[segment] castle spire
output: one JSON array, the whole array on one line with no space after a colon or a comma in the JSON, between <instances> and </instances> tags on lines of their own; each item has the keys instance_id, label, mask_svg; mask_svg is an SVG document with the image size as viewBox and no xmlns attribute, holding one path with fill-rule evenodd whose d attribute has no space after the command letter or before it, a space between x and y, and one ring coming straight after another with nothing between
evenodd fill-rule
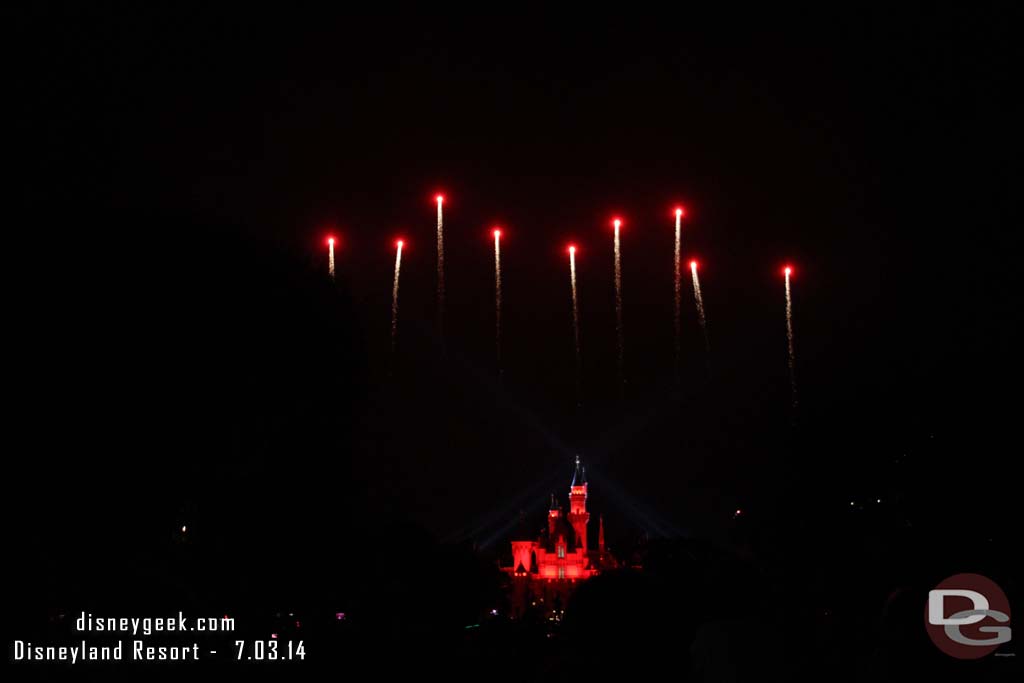
<instances>
[{"instance_id":1,"label":"castle spire","mask_svg":"<svg viewBox=\"0 0 1024 683\"><path fill-rule=\"evenodd\" d=\"M576 455L575 460L575 468L572 481L570 486L582 486L586 484L585 469L581 464L579 455Z\"/></svg>"}]
</instances>

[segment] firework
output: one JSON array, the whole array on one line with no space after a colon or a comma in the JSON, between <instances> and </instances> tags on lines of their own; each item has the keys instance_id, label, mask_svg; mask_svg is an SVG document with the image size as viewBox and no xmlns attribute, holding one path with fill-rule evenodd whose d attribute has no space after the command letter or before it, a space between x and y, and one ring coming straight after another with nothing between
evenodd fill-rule
<instances>
[{"instance_id":1,"label":"firework","mask_svg":"<svg viewBox=\"0 0 1024 683\"><path fill-rule=\"evenodd\" d=\"M494 242L495 282L495 348L497 365L500 373L501 369L501 330L502 296L501 260L500 245L501 231L498 227L493 230Z\"/></svg>"},{"instance_id":2,"label":"firework","mask_svg":"<svg viewBox=\"0 0 1024 683\"><path fill-rule=\"evenodd\" d=\"M443 220L443 208L444 196L439 194L436 196L437 210L436 237L437 245L437 305L438 325L443 337L445 298L445 278L444 255Z\"/></svg>"},{"instance_id":3,"label":"firework","mask_svg":"<svg viewBox=\"0 0 1024 683\"><path fill-rule=\"evenodd\" d=\"M396 254L393 283L392 296L391 338L391 348L393 353L395 348L397 339L398 301L402 253L404 245L404 241L400 239L396 243Z\"/></svg>"},{"instance_id":4,"label":"firework","mask_svg":"<svg viewBox=\"0 0 1024 683\"><path fill-rule=\"evenodd\" d=\"M575 254L576 256L576 247L571 244L568 248L570 267L571 290L572 300L572 316L574 340L575 360L575 375L576 393L577 405L581 403L580 383L581 365L581 354L580 331L578 298Z\"/></svg>"},{"instance_id":5,"label":"firework","mask_svg":"<svg viewBox=\"0 0 1024 683\"><path fill-rule=\"evenodd\" d=\"M681 358L681 317L682 295L681 262L681 219L684 213L683 208L675 208L674 272L674 350L675 372L676 382L680 380Z\"/></svg>"},{"instance_id":6,"label":"firework","mask_svg":"<svg viewBox=\"0 0 1024 683\"><path fill-rule=\"evenodd\" d=\"M793 409L796 409L798 404L797 395L797 388L795 376L795 360L794 339L792 315L791 279L792 269L789 265L784 268L785 284L786 314L787 348L788 354L788 363L790 379Z\"/></svg>"},{"instance_id":7,"label":"firework","mask_svg":"<svg viewBox=\"0 0 1024 683\"><path fill-rule=\"evenodd\" d=\"M624 342L623 309L621 263L621 251L620 232L621 220L617 218L613 220L614 234L614 275L616 319L617 362L618 376L620 387L624 382Z\"/></svg>"},{"instance_id":8,"label":"firework","mask_svg":"<svg viewBox=\"0 0 1024 683\"><path fill-rule=\"evenodd\" d=\"M329 261L328 265L329 269L329 275L333 281L335 277L335 256L334 251L335 239L331 236L327 241L329 249Z\"/></svg>"},{"instance_id":9,"label":"firework","mask_svg":"<svg viewBox=\"0 0 1024 683\"><path fill-rule=\"evenodd\" d=\"M698 274L698 264L696 260L692 260L690 263L694 293L695 303L701 328L705 343L706 352L710 355L710 348L704 306Z\"/></svg>"}]
</instances>

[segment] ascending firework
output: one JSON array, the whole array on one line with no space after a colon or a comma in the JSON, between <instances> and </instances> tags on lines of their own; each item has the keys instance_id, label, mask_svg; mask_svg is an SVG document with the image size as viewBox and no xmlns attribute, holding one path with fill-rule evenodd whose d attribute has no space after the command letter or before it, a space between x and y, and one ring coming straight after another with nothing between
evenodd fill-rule
<instances>
[{"instance_id":1,"label":"ascending firework","mask_svg":"<svg viewBox=\"0 0 1024 683\"><path fill-rule=\"evenodd\" d=\"M674 273L674 327L675 375L677 383L680 377L681 357L681 313L682 295L681 272L681 219L684 212L682 208L675 208Z\"/></svg>"},{"instance_id":2,"label":"ascending firework","mask_svg":"<svg viewBox=\"0 0 1024 683\"><path fill-rule=\"evenodd\" d=\"M572 315L574 339L575 359L575 373L576 395L577 405L581 403L580 385L581 363L581 352L578 299L575 256L576 247L571 244L568 248L570 267L571 288L572 300Z\"/></svg>"},{"instance_id":3,"label":"ascending firework","mask_svg":"<svg viewBox=\"0 0 1024 683\"><path fill-rule=\"evenodd\" d=\"M329 250L329 274L333 281L335 277L335 262L334 249L335 239L331 237L327 239Z\"/></svg>"},{"instance_id":4,"label":"ascending firework","mask_svg":"<svg viewBox=\"0 0 1024 683\"><path fill-rule=\"evenodd\" d=\"M501 372L501 325L502 291L501 264L500 244L501 230L497 228L493 229L494 243L495 273L495 342L496 360L499 373Z\"/></svg>"},{"instance_id":5,"label":"ascending firework","mask_svg":"<svg viewBox=\"0 0 1024 683\"><path fill-rule=\"evenodd\" d=\"M437 303L438 325L443 337L445 292L444 253L443 226L443 214L442 207L444 199L443 195L436 195L437 209L437 222L436 229L437 251Z\"/></svg>"},{"instance_id":6,"label":"ascending firework","mask_svg":"<svg viewBox=\"0 0 1024 683\"><path fill-rule=\"evenodd\" d=\"M706 352L710 355L710 348L707 330L706 320L704 307L699 280L697 272L698 264L696 260L692 260L690 263L696 308L705 343Z\"/></svg>"},{"instance_id":7,"label":"ascending firework","mask_svg":"<svg viewBox=\"0 0 1024 683\"><path fill-rule=\"evenodd\" d=\"M395 263L392 296L391 342L392 353L396 347L397 333L398 299L402 251L404 244L403 240L396 241L396 258Z\"/></svg>"},{"instance_id":8,"label":"ascending firework","mask_svg":"<svg viewBox=\"0 0 1024 683\"><path fill-rule=\"evenodd\" d=\"M622 289L620 232L621 220L617 218L613 220L614 232L614 274L616 318L617 360L618 378L620 386L624 383L624 341Z\"/></svg>"},{"instance_id":9,"label":"ascending firework","mask_svg":"<svg viewBox=\"0 0 1024 683\"><path fill-rule=\"evenodd\" d=\"M788 349L788 362L790 378L793 408L796 409L798 404L797 395L797 388L795 376L795 362L794 337L792 319L792 311L791 288L790 277L793 270L789 265L784 268L785 282L786 313L787 345Z\"/></svg>"}]
</instances>

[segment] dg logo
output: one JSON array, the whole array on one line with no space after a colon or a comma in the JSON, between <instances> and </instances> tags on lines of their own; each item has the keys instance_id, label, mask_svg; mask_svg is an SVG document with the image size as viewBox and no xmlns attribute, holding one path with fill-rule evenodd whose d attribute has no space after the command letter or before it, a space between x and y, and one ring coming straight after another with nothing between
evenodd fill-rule
<instances>
[{"instance_id":1,"label":"dg logo","mask_svg":"<svg viewBox=\"0 0 1024 683\"><path fill-rule=\"evenodd\" d=\"M975 659L986 656L1011 639L1010 612L1007 597L998 585L986 577L976 574L965 573L948 577L929 593L925 616L926 628L931 639L939 649L951 656L961 659Z\"/></svg>"}]
</instances>

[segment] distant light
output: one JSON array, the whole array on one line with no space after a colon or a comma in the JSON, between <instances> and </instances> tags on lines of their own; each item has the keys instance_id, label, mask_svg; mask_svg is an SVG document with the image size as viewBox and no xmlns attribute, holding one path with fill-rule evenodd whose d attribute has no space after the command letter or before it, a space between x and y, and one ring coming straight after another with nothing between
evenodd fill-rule
<instances>
[{"instance_id":1,"label":"distant light","mask_svg":"<svg viewBox=\"0 0 1024 683\"><path fill-rule=\"evenodd\" d=\"M335 242L335 238L331 237L330 236L327 240L328 244L332 246L333 246Z\"/></svg>"},{"instance_id":2,"label":"distant light","mask_svg":"<svg viewBox=\"0 0 1024 683\"><path fill-rule=\"evenodd\" d=\"M691 260L690 265L691 270L696 270L699 263L695 260Z\"/></svg>"},{"instance_id":3,"label":"distant light","mask_svg":"<svg viewBox=\"0 0 1024 683\"><path fill-rule=\"evenodd\" d=\"M675 210L675 214L677 217L681 217L684 213L684 211L682 207L677 207Z\"/></svg>"},{"instance_id":4,"label":"distant light","mask_svg":"<svg viewBox=\"0 0 1024 683\"><path fill-rule=\"evenodd\" d=\"M792 269L789 265L784 268L784 273L787 277L791 275L792 271Z\"/></svg>"},{"instance_id":5,"label":"distant light","mask_svg":"<svg viewBox=\"0 0 1024 683\"><path fill-rule=\"evenodd\" d=\"M576 252L576 248L575 245L570 245L568 248L568 250L570 254L574 254Z\"/></svg>"},{"instance_id":6,"label":"distant light","mask_svg":"<svg viewBox=\"0 0 1024 683\"><path fill-rule=\"evenodd\" d=\"M436 201L441 204L444 200L444 196L440 194L439 193L436 197Z\"/></svg>"},{"instance_id":7,"label":"distant light","mask_svg":"<svg viewBox=\"0 0 1024 683\"><path fill-rule=\"evenodd\" d=\"M278 634L276 633L272 633L271 636L272 639L276 639L278 638Z\"/></svg>"},{"instance_id":8,"label":"distant light","mask_svg":"<svg viewBox=\"0 0 1024 683\"><path fill-rule=\"evenodd\" d=\"M736 517L741 516L742 514L742 509L736 509L734 515Z\"/></svg>"},{"instance_id":9,"label":"distant light","mask_svg":"<svg viewBox=\"0 0 1024 683\"><path fill-rule=\"evenodd\" d=\"M850 506L854 506L855 504L855 502L854 501L850 501Z\"/></svg>"},{"instance_id":10,"label":"distant light","mask_svg":"<svg viewBox=\"0 0 1024 683\"><path fill-rule=\"evenodd\" d=\"M338 612L334 615L336 616L336 620L340 621L345 620L346 616L344 612Z\"/></svg>"},{"instance_id":11,"label":"distant light","mask_svg":"<svg viewBox=\"0 0 1024 683\"><path fill-rule=\"evenodd\" d=\"M401 240L397 240L396 245L400 248L404 246L404 241L400 239Z\"/></svg>"},{"instance_id":12,"label":"distant light","mask_svg":"<svg viewBox=\"0 0 1024 683\"><path fill-rule=\"evenodd\" d=\"M613 224L615 228L619 228L621 224L621 220L617 218L613 219Z\"/></svg>"},{"instance_id":13,"label":"distant light","mask_svg":"<svg viewBox=\"0 0 1024 683\"><path fill-rule=\"evenodd\" d=\"M881 499L882 498L877 498L876 501L877 504L880 504L882 502Z\"/></svg>"},{"instance_id":14,"label":"distant light","mask_svg":"<svg viewBox=\"0 0 1024 683\"><path fill-rule=\"evenodd\" d=\"M498 610L497 609L493 609L490 611L491 615L497 616L496 615L498 614Z\"/></svg>"},{"instance_id":15,"label":"distant light","mask_svg":"<svg viewBox=\"0 0 1024 683\"><path fill-rule=\"evenodd\" d=\"M501 230L497 228L496 227L493 231L494 236L497 238L501 236Z\"/></svg>"},{"instance_id":16,"label":"distant light","mask_svg":"<svg viewBox=\"0 0 1024 683\"><path fill-rule=\"evenodd\" d=\"M183 533L183 534L187 532L187 525L183 525L181 528L181 533Z\"/></svg>"}]
</instances>

